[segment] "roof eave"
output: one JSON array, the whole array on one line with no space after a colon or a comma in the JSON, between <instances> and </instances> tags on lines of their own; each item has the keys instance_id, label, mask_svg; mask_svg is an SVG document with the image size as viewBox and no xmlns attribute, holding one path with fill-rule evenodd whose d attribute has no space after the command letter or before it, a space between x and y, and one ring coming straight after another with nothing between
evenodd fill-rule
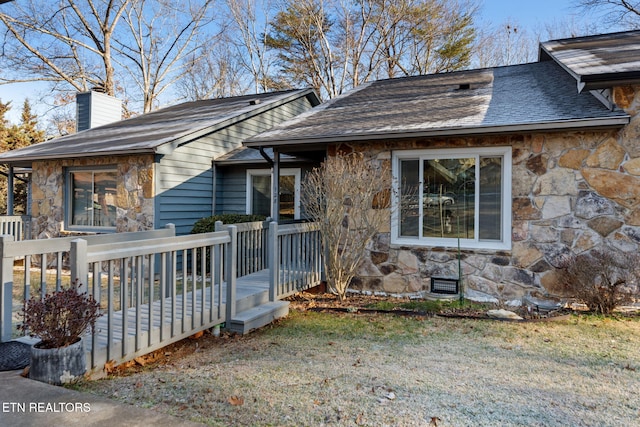
<instances>
[{"instance_id":1,"label":"roof eave","mask_svg":"<svg viewBox=\"0 0 640 427\"><path fill-rule=\"evenodd\" d=\"M551 51L550 52L542 42L539 47L538 61L552 60L559 65L569 74L577 80L578 94L584 91L610 88L616 86L636 85L640 84L640 71L617 72L597 74L587 75L579 74L574 71Z\"/></svg>"},{"instance_id":2,"label":"roof eave","mask_svg":"<svg viewBox=\"0 0 640 427\"><path fill-rule=\"evenodd\" d=\"M90 152L70 153L63 156L57 155L40 155L22 156L14 158L2 159L0 157L0 164L29 164L35 161L57 160L64 159L71 159L91 157L112 156L138 155L143 154L156 154L155 150L148 148L142 149L133 149L104 152L98 152L94 151Z\"/></svg>"},{"instance_id":3,"label":"roof eave","mask_svg":"<svg viewBox=\"0 0 640 427\"><path fill-rule=\"evenodd\" d=\"M617 75L611 73L607 74L579 76L578 84L579 92L586 90L591 90L611 88L617 86L621 86L640 85L640 71L636 72L621 73Z\"/></svg>"},{"instance_id":4,"label":"roof eave","mask_svg":"<svg viewBox=\"0 0 640 427\"><path fill-rule=\"evenodd\" d=\"M283 140L279 139L245 142L246 147L271 147L292 145L321 144L335 143L340 142L390 139L400 139L434 137L467 136L497 134L530 133L549 131L559 131L570 130L615 128L627 125L631 119L627 114L623 116L594 119L576 119L560 121L493 126L485 126L462 128L449 128L417 131L391 132L378 132L331 136L314 138L294 138Z\"/></svg>"},{"instance_id":5,"label":"roof eave","mask_svg":"<svg viewBox=\"0 0 640 427\"><path fill-rule=\"evenodd\" d=\"M259 160L255 159L245 159L243 160L215 160L216 165L222 166L245 165L269 165L264 159ZM281 158L279 163L292 163L301 162L301 159L289 158Z\"/></svg>"}]
</instances>

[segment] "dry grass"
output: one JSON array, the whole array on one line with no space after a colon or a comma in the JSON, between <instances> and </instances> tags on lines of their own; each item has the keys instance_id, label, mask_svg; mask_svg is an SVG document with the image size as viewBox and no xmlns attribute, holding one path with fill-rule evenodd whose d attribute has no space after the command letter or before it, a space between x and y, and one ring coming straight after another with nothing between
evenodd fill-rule
<instances>
[{"instance_id":1,"label":"dry grass","mask_svg":"<svg viewBox=\"0 0 640 427\"><path fill-rule=\"evenodd\" d=\"M440 426L512 425L575 426L609 426L636 425L640 416L640 322L637 318L618 320L580 316L546 322L511 323L481 320L405 317L385 315L339 314L293 311L288 318L247 336L215 338L209 335L197 341L185 340L169 350L164 363L144 368L132 375L79 384L80 389L214 426L297 426L306 425L429 426L433 419Z\"/></svg>"}]
</instances>

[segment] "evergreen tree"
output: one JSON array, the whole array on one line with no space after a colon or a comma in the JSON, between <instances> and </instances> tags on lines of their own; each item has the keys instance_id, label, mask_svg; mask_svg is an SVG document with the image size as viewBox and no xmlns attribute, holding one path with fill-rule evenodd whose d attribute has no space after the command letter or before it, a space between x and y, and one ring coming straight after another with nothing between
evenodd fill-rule
<instances>
[{"instance_id":1,"label":"evergreen tree","mask_svg":"<svg viewBox=\"0 0 640 427\"><path fill-rule=\"evenodd\" d=\"M23 106L19 125L13 125L5 118L6 114L11 108L10 102L4 103L0 99L0 152L21 148L43 141L45 138L45 131L38 129L37 117L32 111L29 101L25 100ZM17 178L14 182L14 213L18 214L26 212L27 198L27 183ZM0 179L0 212L7 212L7 202L8 192L6 175L2 175ZM3 174L8 174L7 168L3 166L2 170Z\"/></svg>"}]
</instances>

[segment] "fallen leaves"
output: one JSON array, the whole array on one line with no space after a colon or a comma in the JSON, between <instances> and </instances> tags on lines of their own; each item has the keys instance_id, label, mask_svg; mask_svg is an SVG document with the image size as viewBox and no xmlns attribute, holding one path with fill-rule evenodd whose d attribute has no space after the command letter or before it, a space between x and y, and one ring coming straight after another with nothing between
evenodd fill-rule
<instances>
[{"instance_id":1,"label":"fallen leaves","mask_svg":"<svg viewBox=\"0 0 640 427\"><path fill-rule=\"evenodd\" d=\"M196 340L200 338L204 335L204 331L200 331L188 337L191 338L189 339Z\"/></svg>"},{"instance_id":2,"label":"fallen leaves","mask_svg":"<svg viewBox=\"0 0 640 427\"><path fill-rule=\"evenodd\" d=\"M235 396L230 396L227 401L228 401L229 404L233 406L242 406L244 403L244 398L241 396L237 396L233 395Z\"/></svg>"},{"instance_id":3,"label":"fallen leaves","mask_svg":"<svg viewBox=\"0 0 640 427\"><path fill-rule=\"evenodd\" d=\"M116 363L114 360L110 360L105 363L104 368L103 368L105 373L110 374L114 372L115 371Z\"/></svg>"}]
</instances>

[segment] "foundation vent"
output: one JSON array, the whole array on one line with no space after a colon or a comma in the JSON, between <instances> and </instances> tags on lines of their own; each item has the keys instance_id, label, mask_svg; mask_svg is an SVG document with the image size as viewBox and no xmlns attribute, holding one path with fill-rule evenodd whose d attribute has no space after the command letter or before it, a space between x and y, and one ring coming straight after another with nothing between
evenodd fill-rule
<instances>
[{"instance_id":1,"label":"foundation vent","mask_svg":"<svg viewBox=\"0 0 640 427\"><path fill-rule=\"evenodd\" d=\"M459 281L456 279L441 278L437 278L431 277L431 293L434 294L455 295L459 293Z\"/></svg>"}]
</instances>

